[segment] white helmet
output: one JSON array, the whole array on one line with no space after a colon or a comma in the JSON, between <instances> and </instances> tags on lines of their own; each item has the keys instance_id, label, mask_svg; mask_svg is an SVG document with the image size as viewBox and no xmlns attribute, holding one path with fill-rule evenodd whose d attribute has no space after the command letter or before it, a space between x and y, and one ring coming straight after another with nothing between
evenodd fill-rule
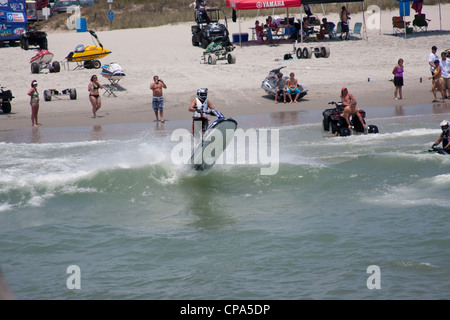
<instances>
[{"instance_id":1,"label":"white helmet","mask_svg":"<svg viewBox=\"0 0 450 320\"><path fill-rule=\"evenodd\" d=\"M450 123L449 121L445 120L443 120L440 124L441 128L444 133L448 131L449 131ZM445 127L447 128L444 128Z\"/></svg>"},{"instance_id":2,"label":"white helmet","mask_svg":"<svg viewBox=\"0 0 450 320\"><path fill-rule=\"evenodd\" d=\"M206 88L201 88L197 90L197 98L202 102L204 102L205 101L207 97L208 89Z\"/></svg>"}]
</instances>

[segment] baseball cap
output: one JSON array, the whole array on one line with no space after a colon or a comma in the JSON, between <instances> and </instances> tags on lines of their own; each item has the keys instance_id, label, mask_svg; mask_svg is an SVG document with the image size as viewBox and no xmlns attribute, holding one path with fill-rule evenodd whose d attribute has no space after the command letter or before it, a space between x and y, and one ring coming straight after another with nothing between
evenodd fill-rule
<instances>
[{"instance_id":1,"label":"baseball cap","mask_svg":"<svg viewBox=\"0 0 450 320\"><path fill-rule=\"evenodd\" d=\"M341 91L347 90L347 88L346 87L342 87Z\"/></svg>"}]
</instances>

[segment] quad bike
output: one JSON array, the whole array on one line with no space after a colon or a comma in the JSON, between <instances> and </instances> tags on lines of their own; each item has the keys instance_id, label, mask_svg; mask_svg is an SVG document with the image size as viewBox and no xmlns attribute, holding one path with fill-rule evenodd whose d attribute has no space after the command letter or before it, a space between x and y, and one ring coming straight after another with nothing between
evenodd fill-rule
<instances>
[{"instance_id":1,"label":"quad bike","mask_svg":"<svg viewBox=\"0 0 450 320\"><path fill-rule=\"evenodd\" d=\"M348 136L352 134L362 133L366 134L371 133L379 133L378 127L374 125L366 125L366 131L363 125L360 121L358 115L352 115L350 119L352 130L349 130L348 127L340 128L339 125L339 121L340 115L344 109L343 103L339 102L335 102L333 101L328 103L329 104L335 105L335 108L325 109L322 114L323 116L323 127L324 131L330 131L331 128L331 133L339 132L339 135L344 136ZM366 124L365 118L366 114L364 110L359 109L359 112L365 124Z\"/></svg>"},{"instance_id":2,"label":"quad bike","mask_svg":"<svg viewBox=\"0 0 450 320\"><path fill-rule=\"evenodd\" d=\"M41 49L35 56L30 59L31 68L31 72L35 74L41 73L40 72L40 71L47 68L47 70L48 68L50 73L55 73L60 72L60 64L57 60L52 62L53 55L54 54L45 49Z\"/></svg>"},{"instance_id":3,"label":"quad bike","mask_svg":"<svg viewBox=\"0 0 450 320\"><path fill-rule=\"evenodd\" d=\"M60 92L59 91L54 89L50 89L44 90L44 100L47 101L51 101L52 97L52 96L58 98L56 99L60 99L59 96L64 95L69 95L71 100L75 100L77 97L77 93L75 88L71 88L73 89L65 89Z\"/></svg>"},{"instance_id":4,"label":"quad bike","mask_svg":"<svg viewBox=\"0 0 450 320\"><path fill-rule=\"evenodd\" d=\"M214 65L216 64L217 60L226 60L230 64L234 64L236 61L236 56L232 51L236 48L232 45L224 46L222 41L216 42L211 42L203 53L202 60L203 63Z\"/></svg>"},{"instance_id":5,"label":"quad bike","mask_svg":"<svg viewBox=\"0 0 450 320\"><path fill-rule=\"evenodd\" d=\"M279 71L287 66L285 66L274 69L273 68L262 82L261 87L261 88L265 90L265 92L272 96L275 96L277 92L276 88L277 74L281 72ZM303 98L308 93L308 89L302 85L298 84L298 88L300 91L299 99ZM284 78L286 81L289 77L285 76Z\"/></svg>"},{"instance_id":6,"label":"quad bike","mask_svg":"<svg viewBox=\"0 0 450 320\"><path fill-rule=\"evenodd\" d=\"M5 87L0 86L0 109L6 114L11 112L11 101L14 97L12 94L11 90L4 90Z\"/></svg>"},{"instance_id":7,"label":"quad bike","mask_svg":"<svg viewBox=\"0 0 450 320\"><path fill-rule=\"evenodd\" d=\"M29 50L30 45L37 46L41 49L45 49L46 50L48 49L48 45L47 36L46 32L37 30L35 26L29 26L28 29L21 34L20 43L21 48L24 50Z\"/></svg>"}]
</instances>

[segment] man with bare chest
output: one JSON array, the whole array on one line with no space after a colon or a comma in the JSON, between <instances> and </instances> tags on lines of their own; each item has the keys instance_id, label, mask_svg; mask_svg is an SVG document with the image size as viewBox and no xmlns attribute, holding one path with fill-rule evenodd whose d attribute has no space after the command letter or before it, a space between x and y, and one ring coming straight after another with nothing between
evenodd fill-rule
<instances>
[{"instance_id":1,"label":"man with bare chest","mask_svg":"<svg viewBox=\"0 0 450 320\"><path fill-rule=\"evenodd\" d=\"M164 102L163 95L163 88L166 89L167 87L165 83L160 79L159 80L159 76L155 75L153 78L153 83L150 84L150 89L151 89L153 93L152 106L155 113L156 119L156 121L159 121L158 116L158 109L160 114L160 119L162 123L164 122L163 117L163 106Z\"/></svg>"}]
</instances>

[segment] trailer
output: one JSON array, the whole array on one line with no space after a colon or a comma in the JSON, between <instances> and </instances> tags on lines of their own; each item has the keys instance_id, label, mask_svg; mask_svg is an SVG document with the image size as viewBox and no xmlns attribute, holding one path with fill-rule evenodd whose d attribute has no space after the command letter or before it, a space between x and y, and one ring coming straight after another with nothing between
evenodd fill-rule
<instances>
[{"instance_id":1,"label":"trailer","mask_svg":"<svg viewBox=\"0 0 450 320\"><path fill-rule=\"evenodd\" d=\"M203 53L201 60L201 62L206 64L215 65L218 60L226 60L230 64L234 64L236 61L236 56L232 51L236 48L232 45L224 46L223 47L222 42L211 42Z\"/></svg>"}]
</instances>

